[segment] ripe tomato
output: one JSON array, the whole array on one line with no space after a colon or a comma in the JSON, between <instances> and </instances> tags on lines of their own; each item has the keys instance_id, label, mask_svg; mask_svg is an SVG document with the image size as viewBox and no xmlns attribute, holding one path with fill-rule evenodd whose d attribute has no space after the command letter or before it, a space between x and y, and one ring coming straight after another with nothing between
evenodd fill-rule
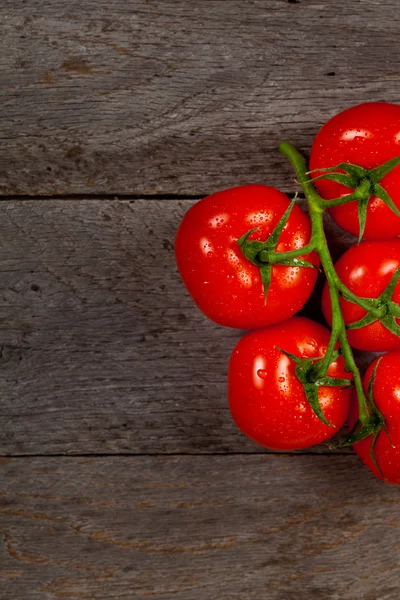
<instances>
[{"instance_id":1,"label":"ripe tomato","mask_svg":"<svg viewBox=\"0 0 400 600\"><path fill-rule=\"evenodd\" d=\"M320 129L312 145L310 161L310 170L331 167L343 162L350 163L369 169L374 168L400 155L400 105L378 102L372 102L354 106L334 116ZM372 196L368 202L366 225L363 238L368 239L381 239L394 237L400 235L400 220L381 199ZM330 209L331 215L339 226L355 235L359 235L358 203L354 201L347 204ZM400 209L400 166L398 166L381 179L380 183L392 199L396 207ZM331 199L351 193L352 190L336 182L322 179L315 182L316 187L324 199ZM314 177L322 173L314 173Z\"/></svg>"},{"instance_id":2,"label":"ripe tomato","mask_svg":"<svg viewBox=\"0 0 400 600\"><path fill-rule=\"evenodd\" d=\"M365 298L378 298L388 285L400 264L400 239L393 239L370 242L363 242L348 249L337 262L335 268L339 277L349 290L358 296ZM400 350L400 338L386 328L378 319L377 321L358 329L348 330L347 334L349 342L352 346L360 350L381 352L392 350ZM365 310L356 304L352 303L341 298L341 308L346 325L360 320L367 314ZM326 284L322 296L322 309L327 322L331 325L332 321L331 306L328 288ZM400 281L395 287L392 299L395 303L400 303ZM391 323L399 323L400 319L392 318Z\"/></svg>"},{"instance_id":3,"label":"ripe tomato","mask_svg":"<svg viewBox=\"0 0 400 600\"><path fill-rule=\"evenodd\" d=\"M380 361L375 375L373 390L374 403L385 419L389 436L382 429L379 433L374 446L374 453L375 459L382 472L375 465L370 455L372 435L358 442L352 446L366 465L376 476L390 483L400 484L400 363L400 352L391 352L373 361L369 366L365 374L363 382L365 391L367 393L371 376L378 360ZM358 406L355 396L352 400L349 416L349 425L351 429L356 422L358 415Z\"/></svg>"},{"instance_id":4,"label":"ripe tomato","mask_svg":"<svg viewBox=\"0 0 400 600\"><path fill-rule=\"evenodd\" d=\"M330 438L342 427L348 412L351 391L347 388L331 387L318 387L319 402L326 418L334 426L326 426L314 413L308 401L302 385L295 375L295 362L279 350L277 346L285 351L302 358L324 356L329 342L330 332L320 324L303 317L294 317L286 321L261 330L248 333L238 342L231 356L228 374L228 394L231 413L240 430L257 443L268 448L278 450L291 450L304 448L321 442ZM328 375L337 378L349 378L344 369L343 359L341 356L329 366Z\"/></svg>"},{"instance_id":5,"label":"ripe tomato","mask_svg":"<svg viewBox=\"0 0 400 600\"><path fill-rule=\"evenodd\" d=\"M302 308L311 293L317 277L317 268L273 265L272 276L266 303L259 268L245 257L237 243L238 239L251 229L259 228L249 236L251 240L265 241L271 233L289 206L289 201L286 195L273 188L259 185L247 185L215 193L192 206L182 220L175 239L175 252L177 265L183 281L198 307L211 319L222 325L244 329L257 328L286 319ZM295 204L280 236L276 251L283 252L300 248L309 242L311 229L309 217ZM313 253L300 258L319 264L318 256Z\"/></svg>"}]
</instances>

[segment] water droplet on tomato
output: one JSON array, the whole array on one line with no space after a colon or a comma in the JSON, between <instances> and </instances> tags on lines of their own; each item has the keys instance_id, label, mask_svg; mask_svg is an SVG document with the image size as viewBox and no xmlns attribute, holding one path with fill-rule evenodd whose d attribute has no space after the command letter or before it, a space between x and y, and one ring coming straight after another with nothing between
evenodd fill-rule
<instances>
[{"instance_id":1,"label":"water droplet on tomato","mask_svg":"<svg viewBox=\"0 0 400 600\"><path fill-rule=\"evenodd\" d=\"M261 378L261 379L265 379L267 376L267 371L264 369L258 369L257 372L257 376Z\"/></svg>"}]
</instances>

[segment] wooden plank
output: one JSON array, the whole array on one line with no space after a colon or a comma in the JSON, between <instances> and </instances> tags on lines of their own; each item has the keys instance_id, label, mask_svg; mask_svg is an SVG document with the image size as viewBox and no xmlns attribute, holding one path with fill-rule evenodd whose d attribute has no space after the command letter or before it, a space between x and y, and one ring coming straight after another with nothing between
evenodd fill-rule
<instances>
[{"instance_id":1,"label":"wooden plank","mask_svg":"<svg viewBox=\"0 0 400 600\"><path fill-rule=\"evenodd\" d=\"M194 305L184 289L176 269L172 245L177 225L191 201L96 201L37 200L0 203L0 339L1 343L0 374L0 450L1 454L106 453L258 452L260 448L242 436L231 421L226 398L226 372L230 353L242 332L220 327L208 321ZM305 311L309 316L320 318L319 300L316 295ZM336 254L342 251L349 241L335 228Z\"/></svg>"},{"instance_id":2,"label":"wooden plank","mask_svg":"<svg viewBox=\"0 0 400 600\"><path fill-rule=\"evenodd\" d=\"M398 101L399 25L397 0L387 0L384 11L377 0L330 1L238 0L68 0L2 0L0 10L2 27L0 73L0 188L2 195L21 194L203 194L245 182L266 182L292 192L294 175L277 152L278 143L286 138L307 151L320 125L337 111L356 103L372 100Z\"/></svg>"},{"instance_id":3,"label":"wooden plank","mask_svg":"<svg viewBox=\"0 0 400 600\"><path fill-rule=\"evenodd\" d=\"M12 459L1 464L0 549L1 600L111 599L150 598L168 600L222 600L267 598L271 600L352 600L356 598L397 600L400 571L398 535L398 488L377 481L355 456L264 456L96 458L92 460L73 458Z\"/></svg>"}]
</instances>

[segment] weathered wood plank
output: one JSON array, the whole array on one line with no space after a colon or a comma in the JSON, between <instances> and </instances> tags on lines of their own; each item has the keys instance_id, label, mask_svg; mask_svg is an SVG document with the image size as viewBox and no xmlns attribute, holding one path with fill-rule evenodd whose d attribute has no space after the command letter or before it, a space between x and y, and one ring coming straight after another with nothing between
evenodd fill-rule
<instances>
[{"instance_id":1,"label":"weathered wood plank","mask_svg":"<svg viewBox=\"0 0 400 600\"><path fill-rule=\"evenodd\" d=\"M137 194L201 194L245 182L269 182L287 191L293 188L293 174L276 152L277 144L285 138L307 150L319 126L334 113L357 102L372 100L398 101L400 49L398 42L400 30L397 0L387 0L384 12L378 0L338 0L333 4L326 0L252 0L245 3L239 0L112 0L3 0L1 4L0 75L0 190L2 194L132 193Z\"/></svg>"},{"instance_id":2,"label":"weathered wood plank","mask_svg":"<svg viewBox=\"0 0 400 600\"><path fill-rule=\"evenodd\" d=\"M230 417L226 397L226 373L229 356L241 332L220 327L210 322L198 311L185 291L175 267L172 243L178 223L191 202L171 201L55 201L0 202L0 432L0 452L4 454L218 452L258 452L259 448L239 434ZM316 296L305 312L319 318L319 301ZM346 246L348 240L336 230L336 254Z\"/></svg>"},{"instance_id":3,"label":"weathered wood plank","mask_svg":"<svg viewBox=\"0 0 400 600\"><path fill-rule=\"evenodd\" d=\"M149 598L168 600L222 600L267 598L271 600L377 600L397 600L400 571L398 535L399 500L397 488L383 484L374 478L355 456L265 456L99 458L90 460L74 458L12 459L1 464L0 529L0 599L5 600L56 600L60 598L120 599Z\"/></svg>"}]
</instances>

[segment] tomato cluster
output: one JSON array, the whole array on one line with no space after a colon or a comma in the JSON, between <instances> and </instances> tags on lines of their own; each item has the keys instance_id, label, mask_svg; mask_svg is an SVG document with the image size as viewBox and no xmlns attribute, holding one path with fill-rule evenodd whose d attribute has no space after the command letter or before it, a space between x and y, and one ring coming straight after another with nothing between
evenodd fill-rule
<instances>
[{"instance_id":1,"label":"tomato cluster","mask_svg":"<svg viewBox=\"0 0 400 600\"><path fill-rule=\"evenodd\" d=\"M233 419L243 433L262 446L276 450L302 449L327 440L340 430L348 417L350 429L368 431L360 420L362 412L352 385L353 373L343 357L336 338L331 343L331 331L306 317L295 316L311 295L317 278L323 240L315 244L309 216L283 193L274 188L261 185L245 185L213 194L193 205L185 215L176 234L175 252L178 269L189 292L201 311L218 324L251 331L243 336L233 350L228 370L228 398ZM354 448L374 474L389 482L400 483L400 237L400 159L400 106L383 103L367 103L345 110L328 121L317 134L311 149L310 172L322 203L327 201L332 218L345 230L364 239L350 248L334 266L341 285L338 306L349 344L356 349L373 352L390 352L369 365L364 378L364 386L370 409L368 428L376 415L380 415L382 427L368 430L369 435L354 435ZM328 324L334 328L331 303L333 282L329 278L322 295L322 309Z\"/></svg>"}]
</instances>

